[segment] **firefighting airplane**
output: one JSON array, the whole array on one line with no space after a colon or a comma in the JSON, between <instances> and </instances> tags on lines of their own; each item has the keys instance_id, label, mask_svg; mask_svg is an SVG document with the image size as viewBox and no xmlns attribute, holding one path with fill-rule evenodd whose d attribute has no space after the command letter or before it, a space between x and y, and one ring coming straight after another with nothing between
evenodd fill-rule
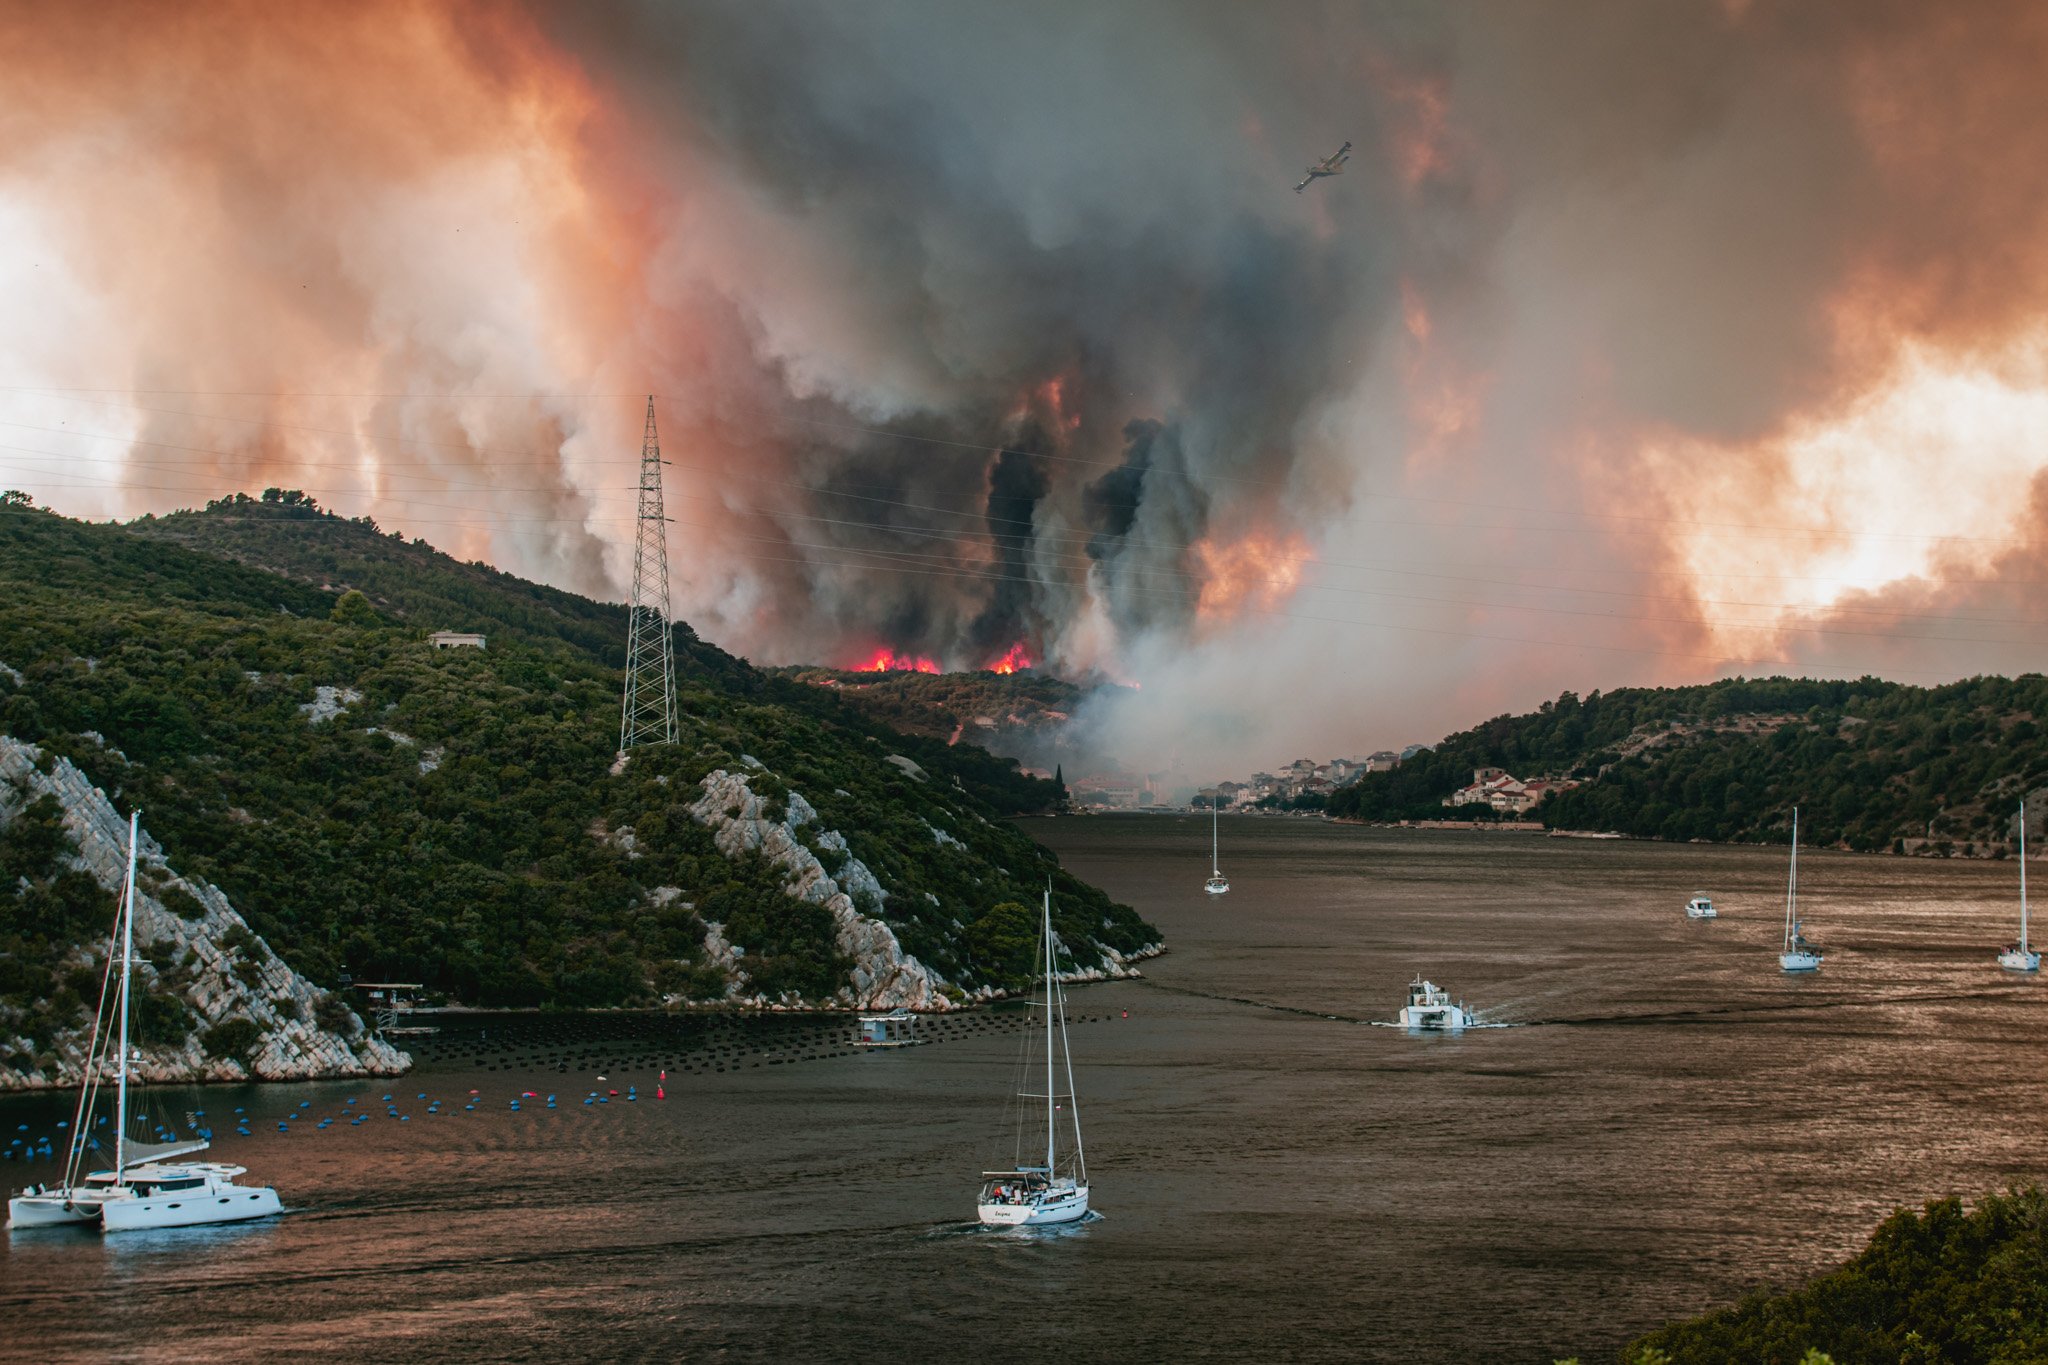
<instances>
[{"instance_id":1,"label":"firefighting airplane","mask_svg":"<svg viewBox=\"0 0 2048 1365\"><path fill-rule=\"evenodd\" d=\"M1300 193L1317 178L1341 174L1343 165L1348 160L1352 142L1346 141L1336 154L1306 169L1306 177L1295 189L1296 194Z\"/></svg>"}]
</instances>

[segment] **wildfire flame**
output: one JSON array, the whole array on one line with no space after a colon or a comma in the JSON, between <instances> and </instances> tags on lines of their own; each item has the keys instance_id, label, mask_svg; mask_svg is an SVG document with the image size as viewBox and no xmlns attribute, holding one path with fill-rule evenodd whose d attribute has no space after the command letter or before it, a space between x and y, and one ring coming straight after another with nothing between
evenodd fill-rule
<instances>
[{"instance_id":1,"label":"wildfire flame","mask_svg":"<svg viewBox=\"0 0 2048 1365\"><path fill-rule=\"evenodd\" d=\"M1027 670L1033 667L1033 661L1022 642L1011 645L1007 652L998 659L986 665L986 671L1006 675Z\"/></svg>"},{"instance_id":2,"label":"wildfire flame","mask_svg":"<svg viewBox=\"0 0 2048 1365\"><path fill-rule=\"evenodd\" d=\"M887 648L879 649L868 661L854 665L854 671L871 672L904 671L936 674L942 671L937 662L929 658L905 654L900 655Z\"/></svg>"}]
</instances>

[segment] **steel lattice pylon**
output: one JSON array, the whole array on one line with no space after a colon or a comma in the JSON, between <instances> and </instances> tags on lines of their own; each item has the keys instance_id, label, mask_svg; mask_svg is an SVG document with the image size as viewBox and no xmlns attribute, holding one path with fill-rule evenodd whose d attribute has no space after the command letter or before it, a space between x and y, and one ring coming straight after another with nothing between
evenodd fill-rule
<instances>
[{"instance_id":1,"label":"steel lattice pylon","mask_svg":"<svg viewBox=\"0 0 2048 1365\"><path fill-rule=\"evenodd\" d=\"M648 401L640 470L633 590L631 602L619 748L622 754L636 745L675 742L678 724L675 695L669 586L660 458L652 395Z\"/></svg>"}]
</instances>

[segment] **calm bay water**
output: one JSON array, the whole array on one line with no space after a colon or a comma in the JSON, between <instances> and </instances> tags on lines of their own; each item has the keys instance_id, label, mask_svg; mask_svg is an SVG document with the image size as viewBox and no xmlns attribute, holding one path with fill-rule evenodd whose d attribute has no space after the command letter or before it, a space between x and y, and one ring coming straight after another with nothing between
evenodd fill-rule
<instances>
[{"instance_id":1,"label":"calm bay water","mask_svg":"<svg viewBox=\"0 0 2048 1365\"><path fill-rule=\"evenodd\" d=\"M1313 821L1224 821L1228 897L1206 897L1207 823L1168 816L1034 822L1069 865L1160 924L1173 951L1145 965L1147 979L1075 991L1073 1041L1099 1219L1064 1235L984 1234L970 1225L978 1171L1009 1153L1003 1113L1016 1059L1015 1010L944 1023L930 1047L854 1055L840 1023L485 1019L452 1031L417 1074L387 1083L164 1091L159 1111L208 1110L220 1153L280 1187L291 1214L260 1226L167 1234L18 1233L0 1241L0 1353L19 1359L251 1360L275 1358L863 1360L941 1352L999 1361L1037 1356L1519 1361L1608 1352L1631 1335L1766 1284L1790 1284L1853 1253L1892 1206L2039 1178L2048 1166L2048 984L2003 977L1991 960L2016 921L2016 866L1803 855L1802 907L1829 960L1818 978L1786 979L1776 969L1784 851L1339 828ZM1420 970L1504 1028L1417 1039L1384 1027ZM49 1130L68 1097L0 1100L0 1141ZM1680 909L1694 889L1714 894L1724 918L1691 924ZM353 1096L371 1121L315 1128ZM247 1139L220 1119L238 1105L254 1120ZM50 1174L7 1162L8 1185Z\"/></svg>"}]
</instances>

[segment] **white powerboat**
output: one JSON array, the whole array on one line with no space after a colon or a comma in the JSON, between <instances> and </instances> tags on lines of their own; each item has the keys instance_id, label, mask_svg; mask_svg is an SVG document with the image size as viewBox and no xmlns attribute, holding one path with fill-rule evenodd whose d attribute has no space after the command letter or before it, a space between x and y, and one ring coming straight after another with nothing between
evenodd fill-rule
<instances>
[{"instance_id":1,"label":"white powerboat","mask_svg":"<svg viewBox=\"0 0 2048 1365\"><path fill-rule=\"evenodd\" d=\"M1697 893L1685 904L1685 913L1688 919L1714 919L1718 917L1718 913L1711 899L1704 893Z\"/></svg>"},{"instance_id":2,"label":"white powerboat","mask_svg":"<svg viewBox=\"0 0 2048 1365\"><path fill-rule=\"evenodd\" d=\"M1461 1031L1471 1022L1471 1014L1459 1003L1454 1003L1445 990L1419 976L1409 986L1408 1003L1399 1011L1398 1024L1412 1030L1444 1031Z\"/></svg>"},{"instance_id":3,"label":"white powerboat","mask_svg":"<svg viewBox=\"0 0 2048 1365\"><path fill-rule=\"evenodd\" d=\"M1998 965L2005 970L2026 973L2038 972L2040 965L2040 954L2030 949L2028 934L2028 909L2026 876L2025 805L2022 800L2020 812L2019 856L2021 901L2020 936L2017 944L2010 946L1998 956Z\"/></svg>"},{"instance_id":4,"label":"white powerboat","mask_svg":"<svg viewBox=\"0 0 2048 1365\"><path fill-rule=\"evenodd\" d=\"M1077 1222L1088 1214L1090 1194L1064 1019L1064 992L1056 976L1049 887L1045 894L1042 932L1045 1026L1044 1093L1024 1092L1023 1099L1045 1101L1045 1130L1044 1164L1025 1164L1020 1160L1008 1170L985 1171L976 1211L983 1225L1002 1227L1047 1226ZM1058 1147L1059 1132L1058 1109L1063 1098L1071 1115L1072 1146L1063 1165ZM1055 1048L1056 1041L1067 1087L1063 1095L1056 1086ZM1024 1136L1023 1115L1031 1110L1029 1105L1021 1111L1017 1147L1021 1154ZM1035 1032L1026 1030L1026 1046L1035 1049Z\"/></svg>"},{"instance_id":5,"label":"white powerboat","mask_svg":"<svg viewBox=\"0 0 2048 1365\"><path fill-rule=\"evenodd\" d=\"M1218 856L1218 825L1220 802L1220 793L1212 793L1211 801L1212 813L1212 873L1205 883L1205 892L1212 895L1228 893L1231 885L1220 871L1220 864Z\"/></svg>"},{"instance_id":6,"label":"white powerboat","mask_svg":"<svg viewBox=\"0 0 2048 1365\"><path fill-rule=\"evenodd\" d=\"M95 1017L62 1185L52 1188L33 1186L8 1200L10 1228L80 1225L96 1226L103 1232L182 1227L247 1220L281 1213L281 1203L274 1188L235 1184L246 1168L217 1162L173 1162L171 1158L205 1150L210 1144L202 1138L151 1143L128 1140L129 1014L139 813L132 814L127 882L118 924L120 975L118 987L112 987L113 945L109 944L108 979ZM114 1163L110 1170L82 1173L90 1138L89 1120L106 1065L108 1045L117 1041ZM118 1028L110 1028L109 1007L118 1011Z\"/></svg>"},{"instance_id":7,"label":"white powerboat","mask_svg":"<svg viewBox=\"0 0 2048 1365\"><path fill-rule=\"evenodd\" d=\"M1797 877L1798 811L1796 806L1793 811L1792 841L1784 937L1779 958L1782 971L1786 973L1805 973L1818 971L1824 957L1818 946L1805 939L1802 932L1797 909Z\"/></svg>"}]
</instances>

